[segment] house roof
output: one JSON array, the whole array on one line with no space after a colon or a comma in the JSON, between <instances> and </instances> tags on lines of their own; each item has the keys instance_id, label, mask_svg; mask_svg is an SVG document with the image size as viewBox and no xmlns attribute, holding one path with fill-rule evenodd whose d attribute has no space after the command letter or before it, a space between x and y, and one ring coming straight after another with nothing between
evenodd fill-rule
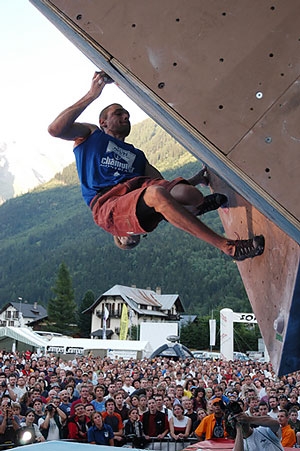
<instances>
[{"instance_id":1,"label":"house roof","mask_svg":"<svg viewBox=\"0 0 300 451\"><path fill-rule=\"evenodd\" d=\"M20 303L18 302L10 302L5 305L5 306L1 308L0 313L1 313L6 310L10 305L18 311L21 311L24 318L31 318L34 320L41 319L47 317L47 313L46 309L42 306L36 303L32 304L26 303L21 303L21 310L20 307Z\"/></svg>"},{"instance_id":2,"label":"house roof","mask_svg":"<svg viewBox=\"0 0 300 451\"><path fill-rule=\"evenodd\" d=\"M138 313L142 314L146 314L154 316L166 316L163 310L170 310L178 299L181 305L181 302L178 294L166 295L159 294L152 290L129 287L121 285L116 285L104 293L87 309L82 313L93 311L98 304L105 298L109 296L115 297L120 296L129 306L131 308ZM148 310L143 306L149 306L156 307L160 310Z\"/></svg>"},{"instance_id":3,"label":"house roof","mask_svg":"<svg viewBox=\"0 0 300 451\"><path fill-rule=\"evenodd\" d=\"M181 315L180 318L179 325L180 327L185 326L190 323L192 323L196 320L197 316L195 315Z\"/></svg>"}]
</instances>

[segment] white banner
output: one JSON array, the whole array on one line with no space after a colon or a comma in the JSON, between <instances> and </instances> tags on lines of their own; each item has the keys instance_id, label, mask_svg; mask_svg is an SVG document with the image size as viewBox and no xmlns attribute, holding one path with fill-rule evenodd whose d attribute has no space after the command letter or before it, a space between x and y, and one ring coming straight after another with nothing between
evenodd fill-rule
<instances>
[{"instance_id":1,"label":"white banner","mask_svg":"<svg viewBox=\"0 0 300 451\"><path fill-rule=\"evenodd\" d=\"M216 320L214 319L210 319L209 321L210 339L210 346L215 346L216 338Z\"/></svg>"}]
</instances>

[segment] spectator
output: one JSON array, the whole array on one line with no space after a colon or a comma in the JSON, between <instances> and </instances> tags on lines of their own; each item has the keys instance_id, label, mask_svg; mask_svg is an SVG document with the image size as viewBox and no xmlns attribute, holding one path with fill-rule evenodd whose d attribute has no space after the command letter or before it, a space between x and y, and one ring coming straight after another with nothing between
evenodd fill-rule
<instances>
[{"instance_id":1,"label":"spectator","mask_svg":"<svg viewBox=\"0 0 300 451\"><path fill-rule=\"evenodd\" d=\"M123 390L120 390L116 392L114 397L115 403L115 412L117 413L121 416L122 420L123 421L127 419L128 419L129 408L126 405L124 401L124 394Z\"/></svg>"},{"instance_id":2,"label":"spectator","mask_svg":"<svg viewBox=\"0 0 300 451\"><path fill-rule=\"evenodd\" d=\"M126 376L124 382L124 384L122 388L129 396L135 391L134 387L132 385L132 380L130 376Z\"/></svg>"},{"instance_id":3,"label":"spectator","mask_svg":"<svg viewBox=\"0 0 300 451\"><path fill-rule=\"evenodd\" d=\"M255 396L255 397L246 398L246 407L248 407L245 413L250 416L254 415L254 411L257 406L258 409L259 402L259 398Z\"/></svg>"},{"instance_id":4,"label":"spectator","mask_svg":"<svg viewBox=\"0 0 300 451\"><path fill-rule=\"evenodd\" d=\"M109 383L107 388L108 392L106 396L104 398L105 402L108 399L114 399L114 396L116 392L116 386L114 382L111 382Z\"/></svg>"},{"instance_id":5,"label":"spectator","mask_svg":"<svg viewBox=\"0 0 300 451\"><path fill-rule=\"evenodd\" d=\"M0 444L9 443L16 443L16 433L20 426L20 422L19 417L15 415L14 416L10 398L6 397L1 399L1 404L0 427Z\"/></svg>"},{"instance_id":6,"label":"spectator","mask_svg":"<svg viewBox=\"0 0 300 451\"><path fill-rule=\"evenodd\" d=\"M218 384L220 385L216 385L214 389L214 395L211 399L220 398L225 405L227 405L229 403L229 399L228 397L224 395L224 390L222 386L222 385Z\"/></svg>"},{"instance_id":7,"label":"spectator","mask_svg":"<svg viewBox=\"0 0 300 451\"><path fill-rule=\"evenodd\" d=\"M285 410L280 410L278 414L278 421L280 425L281 429L282 438L281 439L281 443L283 447L293 447L296 443L296 434L294 430L290 425L289 422L289 416L287 411Z\"/></svg>"},{"instance_id":8,"label":"spectator","mask_svg":"<svg viewBox=\"0 0 300 451\"><path fill-rule=\"evenodd\" d=\"M167 415L162 412L157 411L156 399L152 398L148 400L148 411L143 414L142 421L145 434L147 440L154 438L158 440L162 440L166 435L169 431L169 423L167 417Z\"/></svg>"},{"instance_id":9,"label":"spectator","mask_svg":"<svg viewBox=\"0 0 300 451\"><path fill-rule=\"evenodd\" d=\"M38 420L38 425L44 437L47 441L56 440L63 438L63 422L65 422L67 418L64 412L51 403L49 403L45 409L45 415Z\"/></svg>"},{"instance_id":10,"label":"spectator","mask_svg":"<svg viewBox=\"0 0 300 451\"><path fill-rule=\"evenodd\" d=\"M77 382L76 388L80 394L81 388L82 385L87 385L89 381L89 376L87 372L83 372L80 379L81 380L78 384Z\"/></svg>"},{"instance_id":11,"label":"spectator","mask_svg":"<svg viewBox=\"0 0 300 451\"><path fill-rule=\"evenodd\" d=\"M200 408L197 411L197 417L196 421L192 424L192 432L194 433L197 428L203 419L204 418L207 416L207 412L204 409Z\"/></svg>"},{"instance_id":12,"label":"spectator","mask_svg":"<svg viewBox=\"0 0 300 451\"><path fill-rule=\"evenodd\" d=\"M25 414L28 409L28 408L32 406L32 393L31 391L27 391L24 395L23 394L20 400L21 410L21 415L24 416L25 416Z\"/></svg>"},{"instance_id":13,"label":"spectator","mask_svg":"<svg viewBox=\"0 0 300 451\"><path fill-rule=\"evenodd\" d=\"M251 390L254 391L254 393L257 397L257 391L255 386L252 380L250 375L245 375L242 385L241 393L241 397L242 399L246 399L246 397L249 397L249 389L253 389Z\"/></svg>"},{"instance_id":14,"label":"spectator","mask_svg":"<svg viewBox=\"0 0 300 451\"><path fill-rule=\"evenodd\" d=\"M285 395L280 395L279 398L279 406L278 406L280 411L283 410L288 410L289 400L288 402L288 397Z\"/></svg>"},{"instance_id":15,"label":"spectator","mask_svg":"<svg viewBox=\"0 0 300 451\"><path fill-rule=\"evenodd\" d=\"M173 417L169 421L170 433L171 437L175 440L182 440L186 438L190 435L192 423L192 419L184 415L184 409L182 405L176 404L173 409Z\"/></svg>"},{"instance_id":16,"label":"spectator","mask_svg":"<svg viewBox=\"0 0 300 451\"><path fill-rule=\"evenodd\" d=\"M9 397L12 401L16 401L17 396L16 394L7 383L7 380L5 372L1 372L3 373L0 373L0 398L2 398L4 396L9 396Z\"/></svg>"},{"instance_id":17,"label":"spectator","mask_svg":"<svg viewBox=\"0 0 300 451\"><path fill-rule=\"evenodd\" d=\"M91 404L87 404L85 407L85 412L87 416L91 419L92 413L96 411L93 405Z\"/></svg>"},{"instance_id":18,"label":"spectator","mask_svg":"<svg viewBox=\"0 0 300 451\"><path fill-rule=\"evenodd\" d=\"M97 385L95 388L95 399L90 402L94 407L96 411L101 412L101 413L105 411L105 402L104 398L105 388L103 385Z\"/></svg>"},{"instance_id":19,"label":"spectator","mask_svg":"<svg viewBox=\"0 0 300 451\"><path fill-rule=\"evenodd\" d=\"M22 416L21 413L21 407L20 403L16 402L12 402L11 405L13 411L13 415L18 417L19 421L21 422L25 420L25 416Z\"/></svg>"},{"instance_id":20,"label":"spectator","mask_svg":"<svg viewBox=\"0 0 300 451\"><path fill-rule=\"evenodd\" d=\"M182 385L178 384L177 383L175 390L175 398L173 404L173 406L177 404L182 404L182 399L184 394L184 390Z\"/></svg>"},{"instance_id":21,"label":"spectator","mask_svg":"<svg viewBox=\"0 0 300 451\"><path fill-rule=\"evenodd\" d=\"M277 419L279 411L279 401L277 397L278 396L270 396L269 400L269 404L270 410L268 413L268 415L275 419Z\"/></svg>"},{"instance_id":22,"label":"spectator","mask_svg":"<svg viewBox=\"0 0 300 451\"><path fill-rule=\"evenodd\" d=\"M82 385L80 391L80 397L79 399L72 402L71 405L70 411L70 415L74 415L75 413L75 406L80 403L84 405L84 406L89 403L88 396L89 398L89 389L87 385Z\"/></svg>"},{"instance_id":23,"label":"spectator","mask_svg":"<svg viewBox=\"0 0 300 451\"><path fill-rule=\"evenodd\" d=\"M213 439L223 438L227 436L225 425L225 416L224 414L225 406L220 398L216 398L211 400L213 409L213 413L207 416L201 421L199 425L195 431L195 435L199 438L200 441L206 440Z\"/></svg>"},{"instance_id":24,"label":"spectator","mask_svg":"<svg viewBox=\"0 0 300 451\"><path fill-rule=\"evenodd\" d=\"M24 376L19 376L17 380L17 382L16 387L14 391L16 394L16 401L19 402L22 396L27 390L26 384L26 380L25 380Z\"/></svg>"},{"instance_id":25,"label":"spectator","mask_svg":"<svg viewBox=\"0 0 300 451\"><path fill-rule=\"evenodd\" d=\"M193 401L193 407L194 411L196 411L200 408L201 408L206 410L207 406L207 400L205 399L205 395L206 393L204 388L203 387L199 387L195 389Z\"/></svg>"},{"instance_id":26,"label":"spectator","mask_svg":"<svg viewBox=\"0 0 300 451\"><path fill-rule=\"evenodd\" d=\"M8 378L8 383L7 387L12 401L19 401L24 391L20 389L19 388L17 385L17 378L16 374L12 373L11 373ZM13 392L14 396L13 395L12 397L10 392Z\"/></svg>"},{"instance_id":27,"label":"spectator","mask_svg":"<svg viewBox=\"0 0 300 451\"><path fill-rule=\"evenodd\" d=\"M43 442L46 440L45 439L36 423L35 422L35 413L33 409L29 408L25 414L25 421L21 422L21 427L31 428L29 429L34 432L33 433L32 440L29 442L26 441L26 444L31 443L39 442ZM21 444L23 444L22 441Z\"/></svg>"},{"instance_id":28,"label":"spectator","mask_svg":"<svg viewBox=\"0 0 300 451\"><path fill-rule=\"evenodd\" d=\"M114 446L114 434L111 427L103 422L102 414L96 411L91 415L92 426L88 430L88 442L92 444L111 446Z\"/></svg>"},{"instance_id":29,"label":"spectator","mask_svg":"<svg viewBox=\"0 0 300 451\"><path fill-rule=\"evenodd\" d=\"M141 394L139 397L139 405L138 410L140 419L141 419L144 413L148 411L148 400L145 394ZM166 398L170 399L169 397ZM169 409L167 406L166 407Z\"/></svg>"},{"instance_id":30,"label":"spectator","mask_svg":"<svg viewBox=\"0 0 300 451\"><path fill-rule=\"evenodd\" d=\"M33 401L32 405L33 411L34 409L35 418L34 423L38 425L38 420L43 417L44 413L43 408L44 410L44 405L41 399L37 398Z\"/></svg>"},{"instance_id":31,"label":"spectator","mask_svg":"<svg viewBox=\"0 0 300 451\"><path fill-rule=\"evenodd\" d=\"M59 405L60 408L66 415L68 417L70 416L71 406L70 398L69 396L69 392L65 389L59 393L60 404Z\"/></svg>"},{"instance_id":32,"label":"spectator","mask_svg":"<svg viewBox=\"0 0 300 451\"><path fill-rule=\"evenodd\" d=\"M184 405L185 410L184 415L190 418L191 418L192 424L196 422L194 421L197 421L197 415L196 411L194 411L193 407L193 403L191 399L186 399Z\"/></svg>"},{"instance_id":33,"label":"spectator","mask_svg":"<svg viewBox=\"0 0 300 451\"><path fill-rule=\"evenodd\" d=\"M84 443L88 441L87 434L88 429L91 425L90 417L86 415L85 407L82 403L78 403L75 407L75 415L70 417L69 417L67 425L68 431L68 438L76 441Z\"/></svg>"},{"instance_id":34,"label":"spectator","mask_svg":"<svg viewBox=\"0 0 300 451\"><path fill-rule=\"evenodd\" d=\"M289 424L295 432L296 435L297 445L300 445L300 421L298 418L298 409L296 408L291 408L291 409L289 412L289 420L288 422Z\"/></svg>"},{"instance_id":35,"label":"spectator","mask_svg":"<svg viewBox=\"0 0 300 451\"><path fill-rule=\"evenodd\" d=\"M269 411L269 408L267 403L262 401L258 404L259 412L260 416L263 416L268 415Z\"/></svg>"},{"instance_id":36,"label":"spectator","mask_svg":"<svg viewBox=\"0 0 300 451\"><path fill-rule=\"evenodd\" d=\"M145 434L144 434L142 422L139 420L139 416L137 408L132 407L129 411L128 418L124 423L124 435L127 443L132 441L132 447L134 448L141 449L145 448L146 442Z\"/></svg>"},{"instance_id":37,"label":"spectator","mask_svg":"<svg viewBox=\"0 0 300 451\"><path fill-rule=\"evenodd\" d=\"M114 445L117 446L123 446L125 442L123 435L123 431L124 427L121 416L117 413L115 411L115 401L112 399L108 399L105 403L105 407L106 411L102 413L102 417L104 421L104 423L110 425L114 433Z\"/></svg>"}]
</instances>

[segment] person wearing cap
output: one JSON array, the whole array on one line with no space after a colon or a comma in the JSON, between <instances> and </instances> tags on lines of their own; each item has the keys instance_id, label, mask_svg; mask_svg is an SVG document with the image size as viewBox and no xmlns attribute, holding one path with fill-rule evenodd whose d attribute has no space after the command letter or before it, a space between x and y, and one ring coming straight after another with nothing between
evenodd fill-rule
<instances>
[{"instance_id":1,"label":"person wearing cap","mask_svg":"<svg viewBox=\"0 0 300 451\"><path fill-rule=\"evenodd\" d=\"M249 416L243 412L235 416L237 432L233 451L258 451L262 450L267 451L283 451L283 448L281 444L281 432L279 422L268 415L264 416Z\"/></svg>"},{"instance_id":2,"label":"person wearing cap","mask_svg":"<svg viewBox=\"0 0 300 451\"><path fill-rule=\"evenodd\" d=\"M83 372L81 376L81 382L79 382L76 384L76 388L80 393L81 387L82 385L86 385L90 380L89 381L89 376L87 372Z\"/></svg>"},{"instance_id":3,"label":"person wearing cap","mask_svg":"<svg viewBox=\"0 0 300 451\"><path fill-rule=\"evenodd\" d=\"M196 427L195 434L200 441L213 439L224 438L228 436L225 426L225 416L224 414L225 406L221 399L222 398L215 398L210 402L212 403L213 413L207 416L202 420L197 428Z\"/></svg>"}]
</instances>

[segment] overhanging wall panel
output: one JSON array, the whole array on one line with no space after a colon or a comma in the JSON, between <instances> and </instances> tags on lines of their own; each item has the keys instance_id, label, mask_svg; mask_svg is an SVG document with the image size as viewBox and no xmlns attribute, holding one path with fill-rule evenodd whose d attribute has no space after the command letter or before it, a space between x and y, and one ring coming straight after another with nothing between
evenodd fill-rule
<instances>
[{"instance_id":1,"label":"overhanging wall panel","mask_svg":"<svg viewBox=\"0 0 300 451\"><path fill-rule=\"evenodd\" d=\"M297 80L291 87L272 107L246 136L234 149L229 156L232 161L252 178L256 180L259 185L298 219L300 216L299 185L298 181L300 173L300 130L299 126L300 112L300 80Z\"/></svg>"},{"instance_id":2,"label":"overhanging wall panel","mask_svg":"<svg viewBox=\"0 0 300 451\"><path fill-rule=\"evenodd\" d=\"M250 2L210 0L190 0L188 6L181 1L163 2L156 0L149 2L134 0L114 3L110 1L90 2L88 6L82 1L67 2L62 0L55 0L55 4L83 30L154 92L225 154L230 150L276 100L279 93L285 91L300 73L300 61L298 57L300 46L298 21L294 18L300 15L300 3L289 1L284 3L255 0ZM256 93L262 91L264 96L257 100Z\"/></svg>"}]
</instances>

